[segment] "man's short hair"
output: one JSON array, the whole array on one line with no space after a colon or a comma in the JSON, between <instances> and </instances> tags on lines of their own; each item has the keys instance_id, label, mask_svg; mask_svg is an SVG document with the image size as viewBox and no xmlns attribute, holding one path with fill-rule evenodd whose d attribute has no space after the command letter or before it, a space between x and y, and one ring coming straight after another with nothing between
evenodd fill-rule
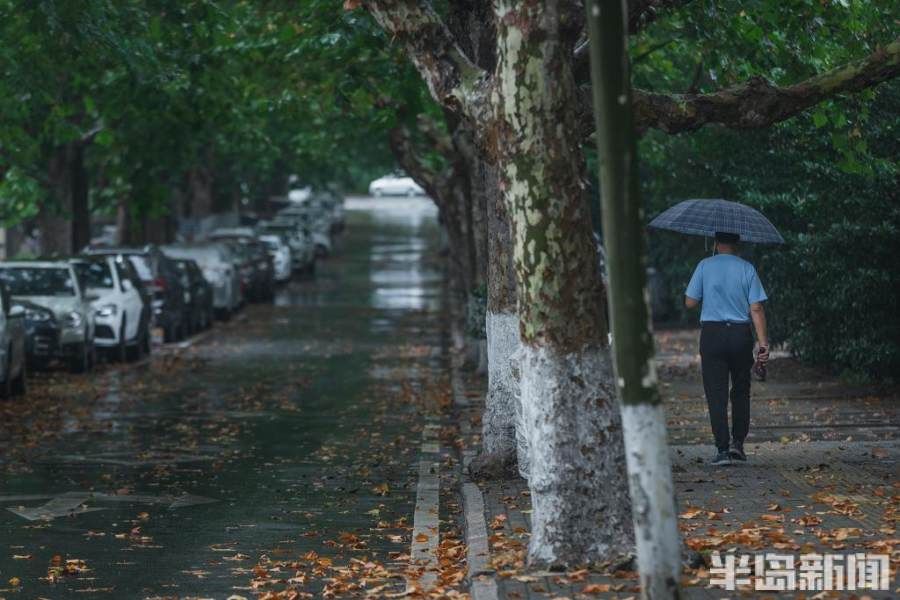
<instances>
[{"instance_id":1,"label":"man's short hair","mask_svg":"<svg viewBox=\"0 0 900 600\"><path fill-rule=\"evenodd\" d=\"M715 232L715 241L727 244L737 244L740 239L740 235L735 233L719 232Z\"/></svg>"}]
</instances>

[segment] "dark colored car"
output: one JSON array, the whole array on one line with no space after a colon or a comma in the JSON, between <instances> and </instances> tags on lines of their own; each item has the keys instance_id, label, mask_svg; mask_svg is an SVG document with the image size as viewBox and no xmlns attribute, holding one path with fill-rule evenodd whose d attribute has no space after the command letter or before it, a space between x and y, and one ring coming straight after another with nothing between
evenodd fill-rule
<instances>
[{"instance_id":1,"label":"dark colored car","mask_svg":"<svg viewBox=\"0 0 900 600\"><path fill-rule=\"evenodd\" d=\"M190 334L207 329L212 325L214 312L213 303L213 291L211 285L205 278L200 268L194 260L186 259L174 259L175 264L179 270L182 285L186 291L185 302L185 311L184 318L188 325Z\"/></svg>"},{"instance_id":2,"label":"dark colored car","mask_svg":"<svg viewBox=\"0 0 900 600\"><path fill-rule=\"evenodd\" d=\"M266 244L257 240L242 242L249 248L256 266L257 282L256 280L257 299L263 301L270 301L274 299L275 289L274 262Z\"/></svg>"},{"instance_id":3,"label":"dark colored car","mask_svg":"<svg viewBox=\"0 0 900 600\"><path fill-rule=\"evenodd\" d=\"M168 257L155 245L149 245L139 248L88 248L84 253L88 255L122 255L128 258L146 290L150 294L154 326L162 329L165 343L183 339L187 333L188 323L184 320L186 291L182 284L179 270L172 259Z\"/></svg>"},{"instance_id":4,"label":"dark colored car","mask_svg":"<svg viewBox=\"0 0 900 600\"><path fill-rule=\"evenodd\" d=\"M24 309L26 339L25 340L25 350L27 363L32 368L43 366L59 354L59 343L62 327L52 310L24 300L15 300L14 304Z\"/></svg>"},{"instance_id":5,"label":"dark colored car","mask_svg":"<svg viewBox=\"0 0 900 600\"><path fill-rule=\"evenodd\" d=\"M4 284L0 283L0 356L2 360L0 364L0 398L7 398L25 393L27 365L26 352L26 334L24 320L24 309L14 303Z\"/></svg>"}]
</instances>

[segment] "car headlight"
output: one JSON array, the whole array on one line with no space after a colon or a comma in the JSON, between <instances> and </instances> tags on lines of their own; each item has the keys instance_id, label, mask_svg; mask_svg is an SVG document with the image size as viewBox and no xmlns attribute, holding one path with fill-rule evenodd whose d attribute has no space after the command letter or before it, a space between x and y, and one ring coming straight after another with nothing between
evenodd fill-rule
<instances>
[{"instance_id":1,"label":"car headlight","mask_svg":"<svg viewBox=\"0 0 900 600\"><path fill-rule=\"evenodd\" d=\"M50 313L43 311L31 309L26 309L25 316L27 320L37 322L46 322L51 320L52 316Z\"/></svg>"},{"instance_id":2,"label":"car headlight","mask_svg":"<svg viewBox=\"0 0 900 600\"><path fill-rule=\"evenodd\" d=\"M82 322L82 316L77 312L73 311L65 315L63 322L65 327L70 328L77 328L81 326Z\"/></svg>"},{"instance_id":3,"label":"car headlight","mask_svg":"<svg viewBox=\"0 0 900 600\"><path fill-rule=\"evenodd\" d=\"M96 310L96 315L100 317L111 317L116 315L118 311L118 307L114 304L107 304L100 307Z\"/></svg>"}]
</instances>

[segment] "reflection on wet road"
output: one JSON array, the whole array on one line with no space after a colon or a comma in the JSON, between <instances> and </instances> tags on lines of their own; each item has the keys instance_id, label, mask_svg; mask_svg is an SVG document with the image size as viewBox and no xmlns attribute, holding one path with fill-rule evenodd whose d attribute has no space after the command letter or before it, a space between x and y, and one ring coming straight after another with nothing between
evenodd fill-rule
<instances>
[{"instance_id":1,"label":"reflection on wet road","mask_svg":"<svg viewBox=\"0 0 900 600\"><path fill-rule=\"evenodd\" d=\"M437 254L439 235L432 204L425 199L369 200L348 200L348 229L337 244L336 256L321 264L315 281L298 281L281 290L272 306L254 306L189 348L155 356L151 361L135 366L109 367L88 382L66 374L43 375L25 400L3 401L0 429L0 598L59 598L250 597L255 564L288 556L315 556L321 564L337 563L350 551L362 551L384 563L402 562L409 548L419 442L432 388L444 384L442 291Z\"/></svg>"}]
</instances>

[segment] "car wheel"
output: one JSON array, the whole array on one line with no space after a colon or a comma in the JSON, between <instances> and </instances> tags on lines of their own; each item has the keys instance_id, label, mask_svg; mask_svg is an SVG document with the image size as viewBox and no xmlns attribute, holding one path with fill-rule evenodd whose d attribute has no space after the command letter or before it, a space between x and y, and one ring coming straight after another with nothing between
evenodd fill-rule
<instances>
[{"instance_id":1,"label":"car wheel","mask_svg":"<svg viewBox=\"0 0 900 600\"><path fill-rule=\"evenodd\" d=\"M25 395L27 390L27 366L26 361L23 360L19 374L13 382L12 387L12 393L15 395Z\"/></svg>"},{"instance_id":2,"label":"car wheel","mask_svg":"<svg viewBox=\"0 0 900 600\"><path fill-rule=\"evenodd\" d=\"M406 193L407 197L411 198L417 196L417 193L415 189L411 188L409 188Z\"/></svg>"},{"instance_id":3,"label":"car wheel","mask_svg":"<svg viewBox=\"0 0 900 600\"><path fill-rule=\"evenodd\" d=\"M142 355L144 354L146 343L145 344L146 329L143 327L139 327L138 331L134 340L133 344L127 347L127 360L130 362L136 362L141 359Z\"/></svg>"},{"instance_id":4,"label":"car wheel","mask_svg":"<svg viewBox=\"0 0 900 600\"><path fill-rule=\"evenodd\" d=\"M373 190L373 196L377 198L379 198L383 196L383 191L379 189L375 189L377 190Z\"/></svg>"},{"instance_id":5,"label":"car wheel","mask_svg":"<svg viewBox=\"0 0 900 600\"><path fill-rule=\"evenodd\" d=\"M119 337L119 342L116 351L117 356L116 357L117 361L123 363L127 361L128 357L128 351L126 337L126 320L123 318L122 324L120 328Z\"/></svg>"},{"instance_id":6,"label":"car wheel","mask_svg":"<svg viewBox=\"0 0 900 600\"><path fill-rule=\"evenodd\" d=\"M7 354L5 367L6 379L0 386L0 398L7 399L13 396L13 378L10 371L11 367L11 348Z\"/></svg>"},{"instance_id":7,"label":"car wheel","mask_svg":"<svg viewBox=\"0 0 900 600\"><path fill-rule=\"evenodd\" d=\"M90 368L90 354L87 342L81 344L75 354L70 360L70 372L75 373L86 373Z\"/></svg>"},{"instance_id":8,"label":"car wheel","mask_svg":"<svg viewBox=\"0 0 900 600\"><path fill-rule=\"evenodd\" d=\"M152 349L152 342L150 328L149 324L145 324L144 329L142 340L142 344L143 354L147 356L151 355Z\"/></svg>"}]
</instances>

